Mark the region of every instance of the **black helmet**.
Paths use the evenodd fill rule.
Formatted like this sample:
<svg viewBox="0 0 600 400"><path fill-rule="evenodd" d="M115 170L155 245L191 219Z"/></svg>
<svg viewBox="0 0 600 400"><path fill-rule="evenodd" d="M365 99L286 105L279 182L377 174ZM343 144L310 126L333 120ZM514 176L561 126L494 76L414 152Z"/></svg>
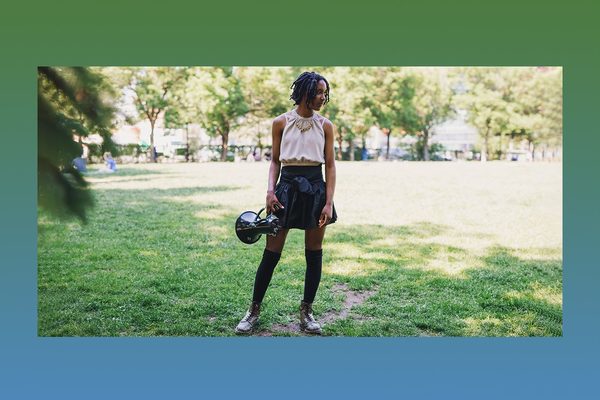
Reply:
<svg viewBox="0 0 600 400"><path fill-rule="evenodd" d="M252 244L258 241L262 234L266 234L275 236L281 228L279 224L279 219L274 214L270 214L265 218L260 218L260 215L264 209L263 207L258 213L251 211L245 211L238 217L235 223L235 229L237 237L243 242L247 244Z"/></svg>

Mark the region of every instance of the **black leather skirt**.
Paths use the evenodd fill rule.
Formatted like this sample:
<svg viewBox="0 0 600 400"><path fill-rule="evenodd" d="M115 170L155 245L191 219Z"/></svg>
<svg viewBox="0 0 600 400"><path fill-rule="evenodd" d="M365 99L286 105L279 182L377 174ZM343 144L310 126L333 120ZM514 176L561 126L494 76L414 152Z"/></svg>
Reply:
<svg viewBox="0 0 600 400"><path fill-rule="evenodd" d="M318 227L318 221L322 210L326 202L326 185L324 181L321 166L286 166L282 167L279 181L275 189L275 195L284 208L275 212L283 228L287 228L310 229ZM327 224L335 223L337 217L335 206L333 206L333 217Z"/></svg>

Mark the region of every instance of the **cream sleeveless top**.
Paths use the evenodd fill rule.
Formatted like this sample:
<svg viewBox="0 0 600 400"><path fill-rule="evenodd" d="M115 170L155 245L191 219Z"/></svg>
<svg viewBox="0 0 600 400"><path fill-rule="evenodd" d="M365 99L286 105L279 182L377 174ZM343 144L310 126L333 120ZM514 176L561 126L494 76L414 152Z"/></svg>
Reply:
<svg viewBox="0 0 600 400"><path fill-rule="evenodd" d="M325 161L324 151L325 147L325 136L323 128L325 118L313 111L312 117L302 117L294 109L284 114L286 117L286 125L283 131L280 149L280 161L283 166L302 166L323 164Z"/></svg>

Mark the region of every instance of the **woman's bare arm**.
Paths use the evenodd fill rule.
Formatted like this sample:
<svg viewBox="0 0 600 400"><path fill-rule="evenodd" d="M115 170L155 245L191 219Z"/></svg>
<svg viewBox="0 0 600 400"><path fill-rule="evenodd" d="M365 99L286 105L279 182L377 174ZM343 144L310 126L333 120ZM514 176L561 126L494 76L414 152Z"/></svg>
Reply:
<svg viewBox="0 0 600 400"><path fill-rule="evenodd" d="M319 226L323 226L325 224L332 218L333 210L333 199L335 191L336 179L336 171L334 149L335 126L328 120L326 120L323 125L325 136L325 168L326 190L326 204L322 212L319 222Z"/></svg>

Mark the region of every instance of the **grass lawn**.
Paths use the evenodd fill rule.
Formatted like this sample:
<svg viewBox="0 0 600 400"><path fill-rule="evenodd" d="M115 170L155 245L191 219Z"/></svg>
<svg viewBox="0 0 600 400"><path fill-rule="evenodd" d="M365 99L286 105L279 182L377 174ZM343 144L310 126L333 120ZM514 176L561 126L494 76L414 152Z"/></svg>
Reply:
<svg viewBox="0 0 600 400"><path fill-rule="evenodd" d="M328 227L324 243L323 275L314 306L316 319L323 321L323 335L345 336L562 336L562 165L545 163L414 163L338 162L335 202L339 221ZM198 164L123 165L115 175L92 169L88 175L97 203L86 226L74 221L59 221L40 211L38 222L38 335L43 336L230 336L251 300L253 281L266 239L250 246L238 241L233 228L235 219L244 209L258 211L264 204L268 163L208 163ZM302 294L305 269L303 231L292 230L264 301L258 335L297 336L297 310Z"/></svg>

